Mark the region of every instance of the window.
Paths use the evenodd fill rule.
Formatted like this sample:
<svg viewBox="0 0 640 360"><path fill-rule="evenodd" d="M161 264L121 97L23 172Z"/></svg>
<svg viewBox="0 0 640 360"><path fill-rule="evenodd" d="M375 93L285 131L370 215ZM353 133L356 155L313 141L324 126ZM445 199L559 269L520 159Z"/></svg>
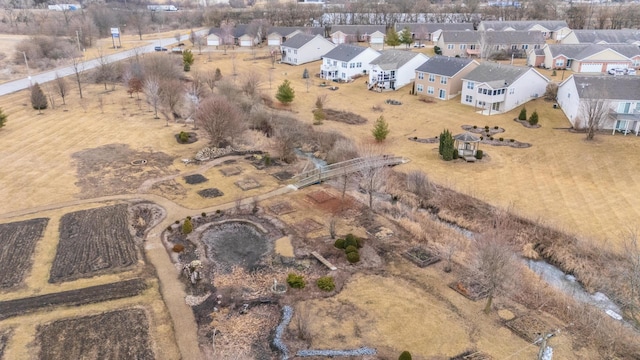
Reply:
<svg viewBox="0 0 640 360"><path fill-rule="evenodd" d="M362 67L362 63L360 62L357 63L357 68L361 68Z"/></svg>
<svg viewBox="0 0 640 360"><path fill-rule="evenodd" d="M297 50L294 50L294 54L298 55L297 54Z"/></svg>
<svg viewBox="0 0 640 360"><path fill-rule="evenodd" d="M522 47L523 50L527 50L528 48L528 44L523 44Z"/></svg>
<svg viewBox="0 0 640 360"><path fill-rule="evenodd" d="M337 62L335 59L333 62L333 66L337 66Z"/></svg>
<svg viewBox="0 0 640 360"><path fill-rule="evenodd" d="M476 49L476 45L474 44L470 44L469 47L470 50L474 50Z"/></svg>
<svg viewBox="0 0 640 360"><path fill-rule="evenodd" d="M473 97L470 95L466 95L465 98L465 102L470 103L474 102L473 101Z"/></svg>
<svg viewBox="0 0 640 360"><path fill-rule="evenodd" d="M423 92L423 86L422 84L418 84L417 86L416 84L416 88L417 92Z"/></svg>
<svg viewBox="0 0 640 360"><path fill-rule="evenodd" d="M326 61L325 60L326 64L326 65L330 65L331 64L331 60L327 59L325 59Z"/></svg>
<svg viewBox="0 0 640 360"><path fill-rule="evenodd" d="M511 48L513 50L517 50L517 45L512 45Z"/></svg>
<svg viewBox="0 0 640 360"><path fill-rule="evenodd" d="M431 82L435 82L435 75L433 74L429 74L429 76L428 81Z"/></svg>
<svg viewBox="0 0 640 360"><path fill-rule="evenodd" d="M420 72L418 72L418 79L423 80L424 78L424 73Z"/></svg>
<svg viewBox="0 0 640 360"><path fill-rule="evenodd" d="M390 74L391 78L395 78L395 71L393 70L389 72L391 73Z"/></svg>
<svg viewBox="0 0 640 360"><path fill-rule="evenodd" d="M342 79L346 79L346 73L342 72L341 75Z"/></svg>
<svg viewBox="0 0 640 360"><path fill-rule="evenodd" d="M626 114L630 113L631 105L631 103L627 102L623 102L618 104L618 113Z"/></svg>
<svg viewBox="0 0 640 360"><path fill-rule="evenodd" d="M452 50L454 49L454 44L448 44L447 47L447 49Z"/></svg>
<svg viewBox="0 0 640 360"><path fill-rule="evenodd" d="M485 106L486 104L486 102L484 101L478 101L478 105L481 106Z"/></svg>
<svg viewBox="0 0 640 360"><path fill-rule="evenodd" d="M514 88L510 88L512 89L509 89L509 94L514 94L515 93L515 89Z"/></svg>
<svg viewBox="0 0 640 360"><path fill-rule="evenodd" d="M347 63L346 62L342 62L341 66L343 67L341 68L347 68Z"/></svg>
<svg viewBox="0 0 640 360"><path fill-rule="evenodd" d="M482 90L484 90L482 88L478 88L478 91L476 91L480 94L482 94Z"/></svg>
<svg viewBox="0 0 640 360"><path fill-rule="evenodd" d="M440 79L440 83L446 85L447 83L448 78L443 76L441 76Z"/></svg>
<svg viewBox="0 0 640 360"><path fill-rule="evenodd" d="M462 50L466 49L466 44L461 44L460 43L459 48Z"/></svg>
<svg viewBox="0 0 640 360"><path fill-rule="evenodd" d="M290 53L291 53L291 49L287 49L287 52Z"/></svg>
<svg viewBox="0 0 640 360"><path fill-rule="evenodd" d="M639 67L640 65L640 60L636 59L637 60L633 60L632 65L634 67Z"/></svg>
<svg viewBox="0 0 640 360"><path fill-rule="evenodd" d="M482 93L485 95L486 95L491 92L489 91L491 90L483 89L482 89Z"/></svg>
<svg viewBox="0 0 640 360"><path fill-rule="evenodd" d="M559 67L564 65L564 59L557 59L555 65L555 66L559 66Z"/></svg>
<svg viewBox="0 0 640 360"><path fill-rule="evenodd" d="M434 88L430 86L427 89L427 93L432 95L433 93L434 95Z"/></svg>
<svg viewBox="0 0 640 360"><path fill-rule="evenodd" d="M470 81L468 81L466 86L467 88L468 89L473 90L474 88L474 83Z"/></svg>
<svg viewBox="0 0 640 360"><path fill-rule="evenodd" d="M355 63L349 63L349 68L355 68Z"/></svg>
<svg viewBox="0 0 640 360"><path fill-rule="evenodd" d="M540 44L535 44L534 47L534 49L540 49Z"/></svg>
<svg viewBox="0 0 640 360"><path fill-rule="evenodd" d="M439 94L439 98L442 99L446 99L446 91L444 89L440 89Z"/></svg>

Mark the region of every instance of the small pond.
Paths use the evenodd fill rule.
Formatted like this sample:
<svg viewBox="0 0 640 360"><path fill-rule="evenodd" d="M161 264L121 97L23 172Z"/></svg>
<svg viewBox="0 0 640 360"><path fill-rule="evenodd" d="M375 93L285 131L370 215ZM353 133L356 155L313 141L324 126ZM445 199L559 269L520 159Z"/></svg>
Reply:
<svg viewBox="0 0 640 360"><path fill-rule="evenodd" d="M206 257L222 269L230 269L234 266L241 266L249 270L254 268L261 263L262 257L269 251L269 243L268 238L252 225L240 222L230 222L212 226L203 232L201 239L206 248Z"/></svg>

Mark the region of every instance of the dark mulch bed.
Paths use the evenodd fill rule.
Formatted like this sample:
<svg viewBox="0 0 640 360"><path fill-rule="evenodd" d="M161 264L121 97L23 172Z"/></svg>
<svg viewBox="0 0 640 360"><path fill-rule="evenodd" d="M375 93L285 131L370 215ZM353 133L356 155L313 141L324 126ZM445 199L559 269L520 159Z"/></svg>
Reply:
<svg viewBox="0 0 640 360"><path fill-rule="evenodd" d="M409 137L408 140L417 142L422 143L432 144L433 143L439 143L439 139L436 137L427 138Z"/></svg>
<svg viewBox="0 0 640 360"><path fill-rule="evenodd" d="M189 144L194 143L198 140L197 135L195 132L187 132L188 136L188 137L187 141L184 141L184 142L180 140L179 134L175 134L174 136L176 140L179 144Z"/></svg>
<svg viewBox="0 0 640 360"><path fill-rule="evenodd" d="M280 172L279 172L272 174L275 178L281 181L289 180L290 179L294 177L294 174L290 172L286 171L282 171Z"/></svg>
<svg viewBox="0 0 640 360"><path fill-rule="evenodd" d="M204 176L200 174L196 174L192 175L184 176L183 178L187 184L192 184L190 185L202 183L208 181L208 179Z"/></svg>
<svg viewBox="0 0 640 360"><path fill-rule="evenodd" d="M437 263L441 260L437 255L426 249L421 248L417 247L409 250L403 253L403 256L413 263L419 267L423 268L430 265Z"/></svg>
<svg viewBox="0 0 640 360"><path fill-rule="evenodd" d="M499 138L495 138L492 140L489 138L481 137L480 143L493 146L509 146L515 148L529 148L533 144L520 142L514 139L507 139L503 138L503 141L500 141ZM417 142L421 143L432 144L439 143L439 138L435 137L427 138L410 137L408 140Z"/></svg>
<svg viewBox="0 0 640 360"><path fill-rule="evenodd" d="M461 125L462 129L469 132L479 134L485 136L490 135L488 136L492 136L496 134L505 132L505 129L498 127L496 130L495 126L491 127L490 126L488 130L486 127L476 127L475 129L473 125Z"/></svg>
<svg viewBox="0 0 640 360"><path fill-rule="evenodd" d="M226 160L221 164L230 165L228 164L233 164L237 163L237 160L233 159L228 159L230 160Z"/></svg>
<svg viewBox="0 0 640 360"><path fill-rule="evenodd" d="M206 188L208 189L201 190L197 192L201 197L208 198L213 198L223 196L224 194L223 192L216 188Z"/></svg>
<svg viewBox="0 0 640 360"><path fill-rule="evenodd" d="M356 125L363 124L367 123L367 119L360 115L350 112L331 109L324 109L326 116L326 120L335 121L350 124Z"/></svg>
<svg viewBox="0 0 640 360"><path fill-rule="evenodd" d="M279 202L268 207L270 211L276 214L277 215L281 215L293 212L296 210L287 202L282 201L284 202Z"/></svg>
<svg viewBox="0 0 640 360"><path fill-rule="evenodd" d="M467 298L473 301L479 300L487 297L488 295L481 285L477 283L472 283L464 280L460 280L449 284L449 287Z"/></svg>
<svg viewBox="0 0 640 360"><path fill-rule="evenodd" d="M540 124L532 125L530 124L528 120L521 120L517 118L514 118L514 121L519 123L525 127L528 128L540 128L541 126Z"/></svg>

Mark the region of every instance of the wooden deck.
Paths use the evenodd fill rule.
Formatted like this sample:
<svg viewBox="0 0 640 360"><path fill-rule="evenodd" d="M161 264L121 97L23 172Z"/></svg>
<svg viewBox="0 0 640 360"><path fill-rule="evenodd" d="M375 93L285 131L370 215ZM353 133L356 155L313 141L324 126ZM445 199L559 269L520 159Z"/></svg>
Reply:
<svg viewBox="0 0 640 360"><path fill-rule="evenodd" d="M334 271L338 269L326 259L318 253L315 251L311 252L311 254L315 257L323 264L331 270Z"/></svg>

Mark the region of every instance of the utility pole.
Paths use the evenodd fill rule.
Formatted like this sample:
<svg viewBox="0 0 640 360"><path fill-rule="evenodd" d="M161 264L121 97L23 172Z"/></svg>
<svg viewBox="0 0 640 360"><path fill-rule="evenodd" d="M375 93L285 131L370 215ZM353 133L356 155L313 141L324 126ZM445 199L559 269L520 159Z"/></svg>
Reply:
<svg viewBox="0 0 640 360"><path fill-rule="evenodd" d="M27 70L29 83L29 87L33 86L32 85L32 81L30 73L30 71L26 55L26 52L23 51L23 55L24 57L25 63Z"/></svg>
<svg viewBox="0 0 640 360"><path fill-rule="evenodd" d="M79 32L80 31L76 30L76 34L77 44L79 52L82 52L80 44L79 36Z"/></svg>

